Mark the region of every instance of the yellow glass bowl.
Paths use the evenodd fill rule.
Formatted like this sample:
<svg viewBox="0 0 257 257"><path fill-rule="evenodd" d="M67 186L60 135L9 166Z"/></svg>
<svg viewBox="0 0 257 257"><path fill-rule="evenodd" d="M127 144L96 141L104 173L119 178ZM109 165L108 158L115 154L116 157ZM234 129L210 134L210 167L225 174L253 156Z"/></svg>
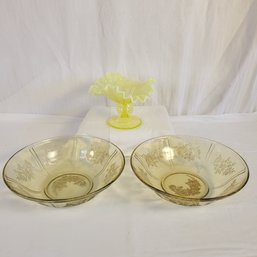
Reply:
<svg viewBox="0 0 257 257"><path fill-rule="evenodd" d="M123 154L120 149L111 143L102 139L88 136L72 136L70 137L61 137L49 139L27 146L16 153L9 159L4 168L3 173L3 177L4 181L10 190L23 198L37 202L44 205L56 207L63 207L77 205L89 200L112 184L120 176L125 164L125 159Z"/></svg>
<svg viewBox="0 0 257 257"><path fill-rule="evenodd" d="M133 152L130 160L132 169L137 177L146 185L157 193L160 197L177 204L192 206L197 205L204 205L229 196L237 192L244 187L248 180L249 176L249 170L247 164L240 155L233 150L226 146L217 142L208 139L190 136L174 136L165 136L148 140L139 145Z"/></svg>

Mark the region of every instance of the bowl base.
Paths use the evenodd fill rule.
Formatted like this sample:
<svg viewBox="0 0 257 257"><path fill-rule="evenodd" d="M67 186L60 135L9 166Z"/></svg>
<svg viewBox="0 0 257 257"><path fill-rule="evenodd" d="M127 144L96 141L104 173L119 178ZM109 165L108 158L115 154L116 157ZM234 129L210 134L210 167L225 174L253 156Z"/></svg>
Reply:
<svg viewBox="0 0 257 257"><path fill-rule="evenodd" d="M66 199L71 199L82 197L87 195L91 190L93 186L93 183L91 179L86 176L81 174L71 173L65 173L65 174L58 176L54 178L49 182L45 188L45 194L51 199L56 200Z"/></svg>
<svg viewBox="0 0 257 257"><path fill-rule="evenodd" d="M184 198L195 199L200 199L207 195L207 194L209 190L208 184L206 183L204 179L203 179L197 175L191 173L183 172L179 172L175 173L172 173L162 179L161 184L163 189L168 193L172 195Z"/></svg>
<svg viewBox="0 0 257 257"><path fill-rule="evenodd" d="M168 201L179 205L188 206L201 206L210 204L210 201L204 201L204 202L199 199L189 199L172 196L167 196L163 194L157 193L157 195L164 199Z"/></svg>
<svg viewBox="0 0 257 257"><path fill-rule="evenodd" d="M77 200L67 201L69 202L39 202L39 204L49 207L61 208L66 207L70 207L82 204L90 200L94 197L96 196L94 195L90 195L85 198Z"/></svg>
<svg viewBox="0 0 257 257"><path fill-rule="evenodd" d="M114 117L110 117L107 121L107 124L112 127L114 128L121 129L131 129L139 127L142 123L142 121L139 117L135 116L130 116L126 118L122 118L118 116L112 116Z"/></svg>

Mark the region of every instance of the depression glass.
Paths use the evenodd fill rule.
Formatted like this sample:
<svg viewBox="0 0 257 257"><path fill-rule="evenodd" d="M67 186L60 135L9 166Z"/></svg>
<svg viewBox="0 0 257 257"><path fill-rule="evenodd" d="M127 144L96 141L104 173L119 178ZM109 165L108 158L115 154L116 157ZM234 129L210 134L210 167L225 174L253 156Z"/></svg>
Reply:
<svg viewBox="0 0 257 257"><path fill-rule="evenodd" d="M141 118L133 114L133 102L139 101L143 104L153 91L152 84L154 83L154 79L149 79L145 81L131 80L127 78L119 73L115 72L108 72L102 77L97 80L89 89L89 93L95 96L101 95L105 96L116 104L117 115L109 117L106 123L110 126L119 129L132 129L138 127L142 124Z"/></svg>
<svg viewBox="0 0 257 257"><path fill-rule="evenodd" d="M60 137L46 140L27 146L12 156L6 164L3 173L3 178L7 186L15 193L23 198L37 202L44 205L56 207L63 207L77 205L89 200L106 188L118 178L124 168L125 162L123 154L116 146L109 142L101 139L87 136L74 136L70 137Z"/></svg>
<svg viewBox="0 0 257 257"><path fill-rule="evenodd" d="M237 192L244 187L248 180L249 172L247 165L239 154L224 145L217 142L202 138L186 136L163 136L165 137L155 138L147 141L138 146L131 155L131 166L136 176L146 185L153 190L160 196L165 199L172 202L183 205L204 205L229 196Z"/></svg>

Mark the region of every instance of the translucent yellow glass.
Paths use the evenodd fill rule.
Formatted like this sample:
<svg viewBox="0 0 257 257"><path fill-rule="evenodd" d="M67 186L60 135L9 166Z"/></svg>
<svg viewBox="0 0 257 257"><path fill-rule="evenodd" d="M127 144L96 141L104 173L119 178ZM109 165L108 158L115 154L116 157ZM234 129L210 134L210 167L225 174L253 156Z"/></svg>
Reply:
<svg viewBox="0 0 257 257"><path fill-rule="evenodd" d="M61 137L45 140L41 142L33 144L24 148L11 157L4 167L3 176L5 182L9 189L18 195L26 199L34 201L44 205L56 207L66 207L80 204L91 199L110 185L118 178L124 168L125 162L123 154L116 146L109 142L101 139L87 136L75 136L71 137Z"/></svg>
<svg viewBox="0 0 257 257"><path fill-rule="evenodd" d="M107 124L112 127L120 129L131 129L140 126L142 122L140 117L132 115L133 111L133 103L136 101L145 102L153 90L151 85L154 83L154 79L150 79L146 81L140 81L130 80L124 76L118 73L114 72L109 72L99 79L91 86L89 90L90 94L97 96L97 95L101 95L105 96L109 99L117 104L117 111L118 115L111 117L107 120Z"/></svg>
<svg viewBox="0 0 257 257"><path fill-rule="evenodd" d="M248 180L249 176L249 171L246 163L240 155L228 147L217 142L202 138L186 136L166 136L146 141L137 147L131 155L131 166L136 176L146 185L153 190L160 196L165 199L172 202L183 205L204 205L229 196L237 192L244 187Z"/></svg>

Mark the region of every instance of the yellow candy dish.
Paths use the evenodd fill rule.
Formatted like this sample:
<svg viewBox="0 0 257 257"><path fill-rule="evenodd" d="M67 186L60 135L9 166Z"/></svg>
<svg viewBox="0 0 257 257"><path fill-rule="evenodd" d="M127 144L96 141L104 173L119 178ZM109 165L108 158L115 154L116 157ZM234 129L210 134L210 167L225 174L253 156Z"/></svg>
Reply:
<svg viewBox="0 0 257 257"><path fill-rule="evenodd" d="M8 188L19 196L39 203L44 205L56 207L63 207L77 205L87 201L91 199L112 184L119 176L124 168L125 162L124 156L120 149L111 143L102 139L86 136L72 136L70 137L60 137L49 139L27 146L16 153L9 159L4 168L3 173L3 178Z"/></svg>
<svg viewBox="0 0 257 257"><path fill-rule="evenodd" d="M120 129L131 129L140 126L142 122L140 117L132 115L133 111L133 103L138 100L143 103L149 96L153 92L152 85L155 79L150 79L146 81L142 81L130 80L124 76L116 72L109 72L95 82L89 89L89 93L96 96L101 95L105 96L112 101L116 103L117 107L116 109L118 114L119 115L111 117L107 120L107 124L112 127Z"/></svg>
<svg viewBox="0 0 257 257"><path fill-rule="evenodd" d="M217 142L207 139L197 137L183 136L164 136L146 141L138 146L131 155L131 166L136 176L146 185L157 193L158 195L167 200L178 204L191 206L194 205L203 205L208 204L216 200L222 199L236 193L244 187L248 180L249 176L249 172L247 164L240 155L230 148Z"/></svg>

